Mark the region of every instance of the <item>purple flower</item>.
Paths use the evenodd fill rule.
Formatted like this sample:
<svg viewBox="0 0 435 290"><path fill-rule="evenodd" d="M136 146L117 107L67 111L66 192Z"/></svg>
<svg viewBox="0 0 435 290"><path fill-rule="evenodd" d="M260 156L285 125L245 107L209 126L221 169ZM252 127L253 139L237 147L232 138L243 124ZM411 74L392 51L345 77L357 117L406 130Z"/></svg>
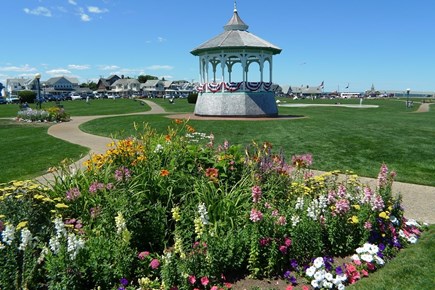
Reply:
<svg viewBox="0 0 435 290"><path fill-rule="evenodd" d="M253 222L257 222L262 220L263 219L263 215L262 212L256 209L252 209L250 215L250 220Z"/></svg>
<svg viewBox="0 0 435 290"><path fill-rule="evenodd" d="M260 187L256 185L257 186L252 187L251 192L252 190L252 198L254 203L257 203L260 199L262 195L262 191Z"/></svg>
<svg viewBox="0 0 435 290"><path fill-rule="evenodd" d="M296 260L294 259L293 258L290 262L290 264L293 270L297 270L297 269L299 266Z"/></svg>
<svg viewBox="0 0 435 290"><path fill-rule="evenodd" d="M118 182L123 180L127 180L130 179L131 175L131 173L129 169L125 167L121 167L115 170L115 178Z"/></svg>
<svg viewBox="0 0 435 290"><path fill-rule="evenodd" d="M122 278L121 277L120 282L123 286L127 286L128 284L128 280L126 278Z"/></svg>
<svg viewBox="0 0 435 290"><path fill-rule="evenodd" d="M343 273L343 268L342 270L341 266L338 266L335 270L336 274L338 275L342 275Z"/></svg>

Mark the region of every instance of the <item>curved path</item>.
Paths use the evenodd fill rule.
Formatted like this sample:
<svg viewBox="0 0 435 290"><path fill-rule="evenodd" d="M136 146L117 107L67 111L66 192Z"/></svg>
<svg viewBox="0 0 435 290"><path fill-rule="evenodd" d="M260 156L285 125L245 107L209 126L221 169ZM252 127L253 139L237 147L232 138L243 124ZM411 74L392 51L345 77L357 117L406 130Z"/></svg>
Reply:
<svg viewBox="0 0 435 290"><path fill-rule="evenodd" d="M103 137L89 134L84 132L79 129L80 124L99 118L115 116L123 116L121 115L104 115L100 116L75 117L69 122L61 123L51 126L48 131L48 134L71 143L91 148L88 154L70 166L72 168L82 168L83 162L89 159L89 154L95 153L98 154L105 153L107 149L107 145L113 141L111 138ZM431 224L435 224L435 187L412 184L408 184L399 182L394 182L393 187L393 192L402 194L404 208L407 217ZM167 113L163 108L151 101L141 100L151 107L151 111L128 114L123 115L159 114ZM376 179L362 177L361 181L373 188L376 187ZM54 179L52 174L46 174L36 179L42 182L46 182ZM315 174L321 174L321 171L315 171Z"/></svg>

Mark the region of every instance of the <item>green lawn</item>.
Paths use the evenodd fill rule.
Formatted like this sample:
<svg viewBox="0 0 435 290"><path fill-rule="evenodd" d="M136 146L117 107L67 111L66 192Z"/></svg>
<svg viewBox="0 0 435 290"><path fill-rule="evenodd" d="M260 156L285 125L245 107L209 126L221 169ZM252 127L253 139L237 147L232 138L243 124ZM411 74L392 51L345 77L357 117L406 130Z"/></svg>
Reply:
<svg viewBox="0 0 435 290"><path fill-rule="evenodd" d="M56 166L65 158L78 159L78 157L89 152L86 148L68 143L47 135L48 124L33 124L17 123L13 121L5 120L0 120L0 136L2 152L0 155L0 183L16 179L24 179L33 178L44 174L49 167Z"/></svg>
<svg viewBox="0 0 435 290"><path fill-rule="evenodd" d="M336 107L279 108L279 115L301 115L304 119L261 121L202 121L191 120L190 122L199 132L213 133L219 143L226 139L233 143L248 145L253 139L258 142L269 141L277 148L282 148L287 155L306 153L312 153L314 157L314 169L327 171L337 169L344 170L352 170L361 176L376 177L380 166L383 162L398 173L397 180L405 182L430 185L435 186L433 175L435 171L435 114L433 110L428 113L414 113L418 105L411 109L406 109L403 100L364 100L364 104L378 104L380 108L359 109ZM121 117L98 119L83 125L82 130L92 133L105 136L125 137L134 134L133 123L148 123L162 132L173 121L162 116L128 116ZM168 110L180 112L193 111L194 107L185 100L179 100L173 105L163 100L156 100ZM340 100L340 103L359 103L359 100ZM319 100L315 103L333 103L337 100ZM312 100L298 100L309 104ZM294 102L284 99L289 103Z"/></svg>

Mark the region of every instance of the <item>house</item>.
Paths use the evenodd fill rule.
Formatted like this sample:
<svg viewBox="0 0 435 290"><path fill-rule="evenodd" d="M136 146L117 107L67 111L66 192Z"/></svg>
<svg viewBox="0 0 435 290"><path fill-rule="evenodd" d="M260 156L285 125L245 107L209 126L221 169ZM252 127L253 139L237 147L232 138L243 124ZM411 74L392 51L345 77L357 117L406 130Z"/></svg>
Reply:
<svg viewBox="0 0 435 290"><path fill-rule="evenodd" d="M158 80L147 80L146 82L140 85L140 88L145 96L152 97L161 97L164 95L165 87L164 81Z"/></svg>
<svg viewBox="0 0 435 290"><path fill-rule="evenodd" d="M320 96L323 94L321 86L312 86L306 85L308 86L302 86L298 87L288 86L288 88L286 92L284 88L284 87L287 88L287 86L283 86L283 88L282 92L287 95L292 96L306 97L310 97L315 98Z"/></svg>
<svg viewBox="0 0 435 290"><path fill-rule="evenodd" d="M30 79L20 78L13 78L11 79L7 79L6 82L6 90L9 96L10 95L14 95L18 93L18 91L27 90L26 85L29 83Z"/></svg>
<svg viewBox="0 0 435 290"><path fill-rule="evenodd" d="M45 89L46 87L49 91L56 92L70 92L78 88L78 80L74 78L68 78L63 76L61 77L54 77L49 79L42 84Z"/></svg>
<svg viewBox="0 0 435 290"><path fill-rule="evenodd" d="M139 93L140 89L140 84L138 80L136 79L127 79L121 78L114 82L110 87L112 92L114 92L125 97L131 96L131 95L135 93Z"/></svg>
<svg viewBox="0 0 435 290"><path fill-rule="evenodd" d="M100 78L97 84L97 91L100 92L105 92L110 90L111 85L113 85L117 80L122 79L116 75L112 75L107 78Z"/></svg>

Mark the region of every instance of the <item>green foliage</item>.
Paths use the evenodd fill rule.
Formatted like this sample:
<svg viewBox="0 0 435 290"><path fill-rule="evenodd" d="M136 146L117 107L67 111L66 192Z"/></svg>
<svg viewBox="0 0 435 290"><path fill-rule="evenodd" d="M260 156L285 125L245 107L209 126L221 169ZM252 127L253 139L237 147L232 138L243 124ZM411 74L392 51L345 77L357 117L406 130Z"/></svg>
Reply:
<svg viewBox="0 0 435 290"><path fill-rule="evenodd" d="M25 91L20 91L18 92L18 96L20 100L21 103L26 103L24 102L30 103L34 103L37 95L37 93L33 91L29 91L23 90Z"/></svg>
<svg viewBox="0 0 435 290"><path fill-rule="evenodd" d="M198 93L189 93L188 98L187 96L188 103L195 104L196 104L198 96Z"/></svg>
<svg viewBox="0 0 435 290"><path fill-rule="evenodd" d="M138 75L138 80L140 83L144 83L148 80L158 80L158 77L150 75L140 75L139 77Z"/></svg>

